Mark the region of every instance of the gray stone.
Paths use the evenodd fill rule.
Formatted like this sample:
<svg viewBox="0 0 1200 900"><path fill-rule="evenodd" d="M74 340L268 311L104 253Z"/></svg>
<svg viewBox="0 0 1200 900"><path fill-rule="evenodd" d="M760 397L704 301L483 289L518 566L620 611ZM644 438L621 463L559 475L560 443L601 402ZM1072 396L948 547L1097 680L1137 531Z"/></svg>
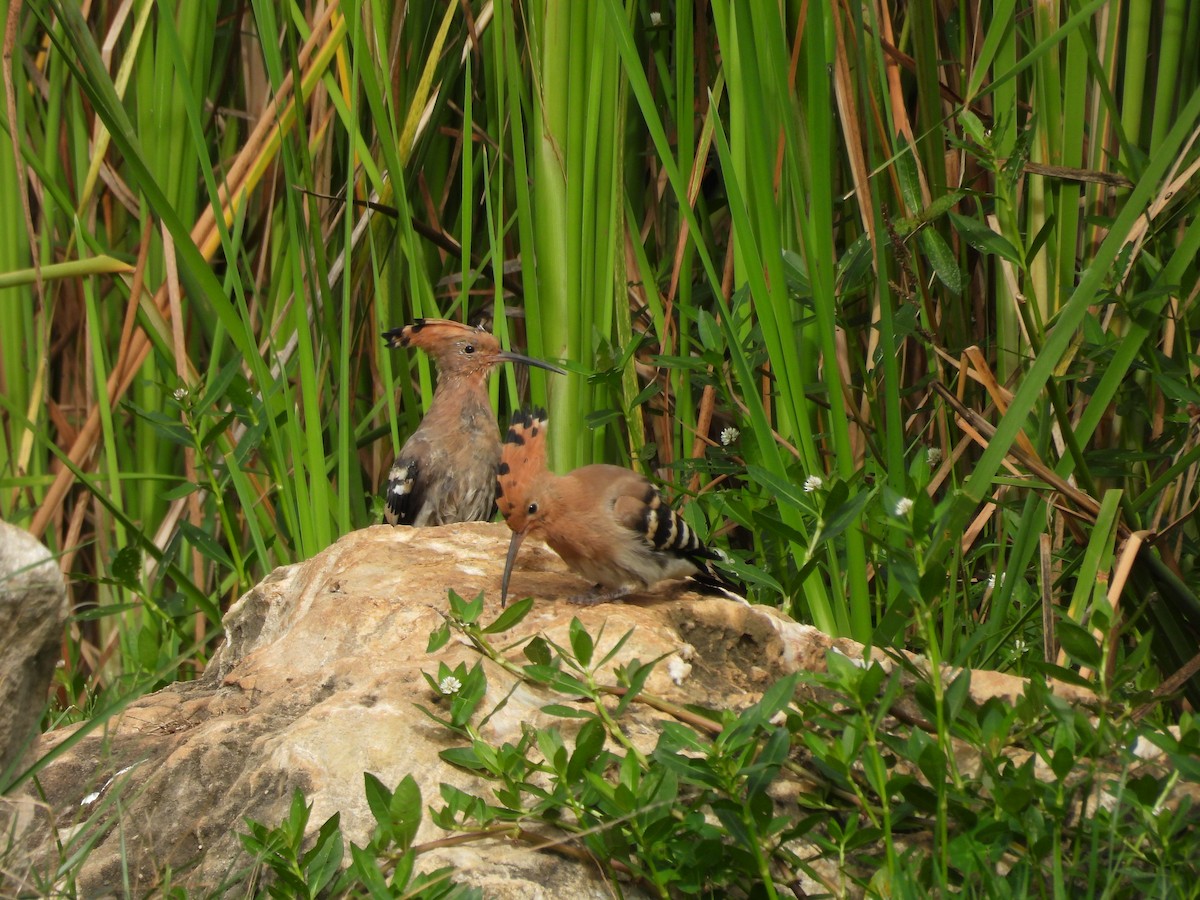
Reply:
<svg viewBox="0 0 1200 900"><path fill-rule="evenodd" d="M63 578L49 551L29 533L0 520L0 774L15 769L37 733L39 721L45 709L48 689L61 649L63 627L69 611Z"/></svg>

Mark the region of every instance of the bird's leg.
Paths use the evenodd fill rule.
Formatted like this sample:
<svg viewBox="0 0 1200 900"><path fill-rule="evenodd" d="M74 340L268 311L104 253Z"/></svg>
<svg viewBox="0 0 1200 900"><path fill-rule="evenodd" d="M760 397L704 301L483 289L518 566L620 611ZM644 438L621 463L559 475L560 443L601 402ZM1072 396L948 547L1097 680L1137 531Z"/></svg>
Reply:
<svg viewBox="0 0 1200 900"><path fill-rule="evenodd" d="M605 590L602 585L597 584L590 590L585 593L568 597L568 602L579 605L593 605L605 602L618 602L635 590L630 586L626 586Z"/></svg>

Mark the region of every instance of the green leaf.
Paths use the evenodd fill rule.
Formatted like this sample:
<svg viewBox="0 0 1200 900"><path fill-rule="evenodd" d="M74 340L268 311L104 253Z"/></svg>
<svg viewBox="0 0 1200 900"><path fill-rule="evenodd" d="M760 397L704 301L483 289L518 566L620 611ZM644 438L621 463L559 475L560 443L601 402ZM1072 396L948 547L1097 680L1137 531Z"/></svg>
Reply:
<svg viewBox="0 0 1200 900"><path fill-rule="evenodd" d="M916 217L924 207L922 196L919 173L914 153L911 146L906 146L895 155L894 166L904 203L906 216Z"/></svg>
<svg viewBox="0 0 1200 900"><path fill-rule="evenodd" d="M875 492L871 490L861 490L852 496L849 495L849 487L839 480L832 485L822 508L822 523L819 535L819 541L827 541L839 535L852 525L859 521L863 510L869 503Z"/></svg>
<svg viewBox="0 0 1200 900"><path fill-rule="evenodd" d="M635 629L631 628L622 635L604 655L598 663L596 667L598 668L608 663L620 650L632 636Z"/></svg>
<svg viewBox="0 0 1200 900"><path fill-rule="evenodd" d="M549 645L544 638L538 635L528 642L523 648L523 652L526 658L532 663L540 667L549 667L552 661L552 656Z"/></svg>
<svg viewBox="0 0 1200 900"><path fill-rule="evenodd" d="M372 900L390 900L393 895L373 853L352 843L350 847L351 863L349 871L361 886L366 888Z"/></svg>
<svg viewBox="0 0 1200 900"><path fill-rule="evenodd" d="M934 221L947 213L960 203L965 195L965 191L955 190L933 199L927 207L920 212L919 220L924 223L929 223Z"/></svg>
<svg viewBox="0 0 1200 900"><path fill-rule="evenodd" d="M603 724L597 717L593 717L582 725L577 735L575 749L570 758L567 768L567 776L572 782L580 779L584 771L590 768L603 749L606 737L606 732Z"/></svg>
<svg viewBox="0 0 1200 900"><path fill-rule="evenodd" d="M712 351L724 351L725 343L722 339L719 328L712 314L703 308L696 310L696 320L702 346L706 349Z"/></svg>
<svg viewBox="0 0 1200 900"><path fill-rule="evenodd" d="M438 754L441 759L454 766L472 771L483 771L487 768L471 747L460 747L441 750Z"/></svg>
<svg viewBox="0 0 1200 900"><path fill-rule="evenodd" d="M444 621L441 625L430 633L426 650L427 653L433 653L447 644L450 636L450 627L448 622Z"/></svg>
<svg viewBox="0 0 1200 900"><path fill-rule="evenodd" d="M565 718L589 719L595 717L595 712L588 710L561 704L548 704L541 707L542 711L549 715Z"/></svg>
<svg viewBox="0 0 1200 900"><path fill-rule="evenodd" d="M340 813L334 813L320 828L315 844L303 857L302 862L307 878L307 887L312 897L318 895L338 874L344 854L344 845L340 829Z"/></svg>
<svg viewBox="0 0 1200 900"><path fill-rule="evenodd" d="M981 253L1000 256L1018 266L1023 266L1022 258L1016 249L1004 236L994 231L983 222L951 211L948 216L955 229L966 242Z"/></svg>
<svg viewBox="0 0 1200 900"><path fill-rule="evenodd" d="M774 780L780 768L787 758L791 748L790 733L786 727L778 727L773 730L757 756L746 785L747 793L751 796L765 791Z"/></svg>
<svg viewBox="0 0 1200 900"><path fill-rule="evenodd" d="M986 129L977 115L968 108L964 108L959 113L958 118L965 134L969 136L974 142L982 148L986 148L989 143L989 137Z"/></svg>
<svg viewBox="0 0 1200 900"><path fill-rule="evenodd" d="M467 723L486 693L487 684L486 677L481 663L477 662L462 681L462 687L452 697L450 714L451 720L456 727L462 727Z"/></svg>
<svg viewBox="0 0 1200 900"><path fill-rule="evenodd" d="M415 864L416 854L409 850L403 854L397 862L391 879L392 889L391 896L395 896L395 888L406 888L412 879Z"/></svg>
<svg viewBox="0 0 1200 900"><path fill-rule="evenodd" d="M872 247L869 234L864 233L858 236L844 252L837 263L838 278L844 291L854 290L862 283L866 282L871 273L871 267L873 262Z"/></svg>
<svg viewBox="0 0 1200 900"><path fill-rule="evenodd" d="M917 233L918 240L927 258L930 262L939 280L956 296L961 295L963 288L963 274L955 255L939 232L931 226L922 229Z"/></svg>
<svg viewBox="0 0 1200 900"><path fill-rule="evenodd" d="M186 520L180 520L179 527L181 534L207 559L231 570L235 568L231 559L222 546L207 533L201 530Z"/></svg>
<svg viewBox="0 0 1200 900"><path fill-rule="evenodd" d="M618 670L618 682L626 687L626 692L619 702L615 712L615 717L620 717L633 699L641 692L647 679L653 670L657 661L643 664L636 659L632 659L628 665Z"/></svg>
<svg viewBox="0 0 1200 900"><path fill-rule="evenodd" d="M709 753L710 745L693 730L677 722L668 720L663 722L657 749L672 754L684 750L691 752Z"/></svg>
<svg viewBox="0 0 1200 900"><path fill-rule="evenodd" d="M755 849L755 841L742 817L742 807L727 800L720 800L712 803L712 809L733 839L744 848L751 850Z"/></svg>
<svg viewBox="0 0 1200 900"><path fill-rule="evenodd" d="M471 602L465 601L451 588L448 592L450 608L453 614L465 623L470 624L476 623L484 611L484 596L481 591Z"/></svg>
<svg viewBox="0 0 1200 900"><path fill-rule="evenodd" d="M127 546L118 551L111 564L111 573L113 578L124 587L132 591L138 591L140 587L140 581L142 558L141 550L132 546Z"/></svg>
<svg viewBox="0 0 1200 900"><path fill-rule="evenodd" d="M1071 750L1065 748L1051 752L1049 761L1050 769L1060 781L1068 776L1075 767L1075 753Z"/></svg>
<svg viewBox="0 0 1200 900"><path fill-rule="evenodd" d="M946 712L946 718L948 722L956 722L969 696L971 674L969 669L964 669L950 684L945 691L944 700Z"/></svg>
<svg viewBox="0 0 1200 900"><path fill-rule="evenodd" d="M303 838L304 832L311 812L312 806L306 803L304 793L297 787L293 792L288 816L280 827L283 833L290 842L291 846L298 847Z"/></svg>
<svg viewBox="0 0 1200 900"><path fill-rule="evenodd" d="M189 481L184 481L175 487L162 492L159 496L164 500L171 501L187 496L196 491L200 490L199 486Z"/></svg>
<svg viewBox="0 0 1200 900"><path fill-rule="evenodd" d="M583 668L587 668L591 662L594 649L594 643L592 638L585 628L583 624L577 617L573 617L569 627L569 638L575 658Z"/></svg>
<svg viewBox="0 0 1200 900"><path fill-rule="evenodd" d="M130 410L141 419L147 422L155 434L160 438L181 447L190 448L195 445L191 434L178 418L173 418L157 411L144 409L132 401L126 400L122 405Z"/></svg>
<svg viewBox="0 0 1200 900"><path fill-rule="evenodd" d="M1056 624L1055 635L1063 649L1075 662L1092 669L1099 669L1102 663L1101 648L1095 637L1086 629L1067 619L1060 619Z"/></svg>
<svg viewBox="0 0 1200 900"><path fill-rule="evenodd" d="M382 832L386 840L391 841L393 833L390 810L392 798L392 794L379 778L370 772L364 772L364 785L365 795L371 812Z"/></svg>
<svg viewBox="0 0 1200 900"><path fill-rule="evenodd" d="M770 720L775 714L789 705L793 700L800 677L800 672L793 672L781 678L769 687L756 705L761 722L765 722Z"/></svg>
<svg viewBox="0 0 1200 900"><path fill-rule="evenodd" d="M937 744L931 741L925 747L916 761L918 766L922 773L931 785L939 785L943 783L947 774L945 754Z"/></svg>
<svg viewBox="0 0 1200 900"><path fill-rule="evenodd" d="M548 765L560 774L565 774L567 752L561 736L557 729L541 729L536 733L536 738L540 752Z"/></svg>
<svg viewBox="0 0 1200 900"><path fill-rule="evenodd" d="M806 509L810 506L803 498L802 494L793 483L758 465L751 464L746 467L749 477L768 490L776 499L783 500L792 506L801 509Z"/></svg>
<svg viewBox="0 0 1200 900"><path fill-rule="evenodd" d="M549 682L550 686L553 690L573 696L588 697L592 695L591 689L580 680L566 673L556 670Z"/></svg>
<svg viewBox="0 0 1200 900"><path fill-rule="evenodd" d="M526 617L534 605L534 599L527 597L512 604L504 609L500 615L491 623L483 629L483 633L488 634L502 633L512 628Z"/></svg>
<svg viewBox="0 0 1200 900"><path fill-rule="evenodd" d="M558 676L560 671L555 665L538 664L524 666L522 670L525 676L529 679L540 684L551 684Z"/></svg>
<svg viewBox="0 0 1200 900"><path fill-rule="evenodd" d="M422 800L419 787L410 773L401 781L392 796L390 807L391 818L395 825L395 840L398 846L407 851L411 846L420 826L422 815Z"/></svg>

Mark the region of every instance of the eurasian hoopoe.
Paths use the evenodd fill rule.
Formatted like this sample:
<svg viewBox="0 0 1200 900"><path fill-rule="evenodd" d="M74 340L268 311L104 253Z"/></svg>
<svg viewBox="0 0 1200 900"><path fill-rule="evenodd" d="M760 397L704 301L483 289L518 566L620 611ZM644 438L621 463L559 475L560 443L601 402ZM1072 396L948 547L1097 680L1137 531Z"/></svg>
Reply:
<svg viewBox="0 0 1200 900"><path fill-rule="evenodd" d="M498 474L497 504L512 532L502 582L501 606L506 604L509 577L520 545L528 534L540 535L571 569L598 585L588 594L570 598L574 602L591 603L613 600L664 579L690 577L709 592L740 598L735 585L715 570L711 561L723 558L719 552L705 547L679 514L672 510L654 485L646 477L623 467L600 464L584 466L560 477L546 469L547 412L536 408L532 413L520 410L515 413L503 446Z"/></svg>
<svg viewBox="0 0 1200 900"><path fill-rule="evenodd" d="M390 347L417 347L432 356L438 368L438 379L431 404L419 427L406 441L388 474L385 517L387 523L420 526L490 519L495 512L496 475L501 449L496 420L487 393L487 377L492 368L503 362L517 362L566 374L562 368L526 356L502 350L495 336L482 329L447 320L417 319L414 323L382 334Z"/></svg>

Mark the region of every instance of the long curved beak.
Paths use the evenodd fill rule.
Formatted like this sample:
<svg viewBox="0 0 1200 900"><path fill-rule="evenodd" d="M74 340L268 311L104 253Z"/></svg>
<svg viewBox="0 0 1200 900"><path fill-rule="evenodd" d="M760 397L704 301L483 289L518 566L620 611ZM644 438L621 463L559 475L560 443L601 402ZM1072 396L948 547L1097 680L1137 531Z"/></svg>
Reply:
<svg viewBox="0 0 1200 900"><path fill-rule="evenodd" d="M517 353L508 351L502 351L495 354L495 359L502 362L510 362L519 363L551 371L561 375L568 375L567 371L559 366L534 358Z"/></svg>
<svg viewBox="0 0 1200 900"><path fill-rule="evenodd" d="M501 606L503 609L506 605L508 586L512 568L520 546L525 537L525 532L513 532L507 554L502 581Z"/></svg>

